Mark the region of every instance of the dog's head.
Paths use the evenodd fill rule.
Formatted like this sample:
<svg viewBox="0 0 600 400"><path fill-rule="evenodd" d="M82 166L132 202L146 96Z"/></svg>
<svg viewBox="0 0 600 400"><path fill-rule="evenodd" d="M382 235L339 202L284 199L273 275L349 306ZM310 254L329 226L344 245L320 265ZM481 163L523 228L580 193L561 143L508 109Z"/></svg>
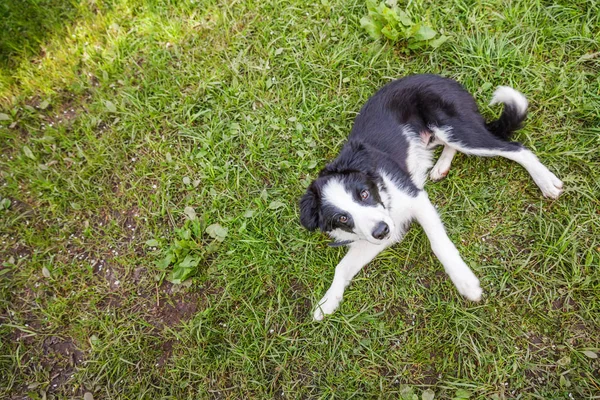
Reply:
<svg viewBox="0 0 600 400"><path fill-rule="evenodd" d="M390 215L389 204L389 197L382 178L376 170L368 151L361 143L349 142L342 150L338 158L321 171L318 178L312 182L300 201L300 219L303 226L311 231L318 228L339 242L349 242L361 240L366 240L375 244L381 244L393 234L395 229L394 223Z"/></svg>

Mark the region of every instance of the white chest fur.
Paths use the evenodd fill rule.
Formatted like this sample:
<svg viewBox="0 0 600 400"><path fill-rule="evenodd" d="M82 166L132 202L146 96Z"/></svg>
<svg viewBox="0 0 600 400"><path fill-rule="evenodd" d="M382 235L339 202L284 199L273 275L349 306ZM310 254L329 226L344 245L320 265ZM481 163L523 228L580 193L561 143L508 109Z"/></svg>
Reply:
<svg viewBox="0 0 600 400"><path fill-rule="evenodd" d="M406 160L408 169L411 175L411 179L415 185L422 190L426 181L428 172L433 165L433 153L426 148L426 144L417 138L415 141L415 134L409 130L411 128L405 127L403 130L408 142L407 158Z"/></svg>
<svg viewBox="0 0 600 400"><path fill-rule="evenodd" d="M395 182L381 170L381 175L385 183L389 200L387 203L390 209L390 216L394 222L396 228L393 237L389 239L393 242L398 242L402 239L410 223L414 219L415 213L416 199L398 188Z"/></svg>

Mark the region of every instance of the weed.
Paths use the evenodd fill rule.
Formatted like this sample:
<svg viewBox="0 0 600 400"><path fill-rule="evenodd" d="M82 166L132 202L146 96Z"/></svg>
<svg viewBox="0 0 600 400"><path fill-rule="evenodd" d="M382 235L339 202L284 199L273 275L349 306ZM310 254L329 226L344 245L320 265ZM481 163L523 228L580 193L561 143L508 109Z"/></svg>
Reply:
<svg viewBox="0 0 600 400"><path fill-rule="evenodd" d="M414 22L406 11L400 9L394 1L391 5L384 1L378 3L377 0L366 0L368 15L361 18L360 23L370 36L375 39L386 38L393 43L403 43L407 52L410 50L414 51L426 47L437 48L449 39L446 35L441 35L434 39L439 33L435 30L424 21Z"/></svg>
<svg viewBox="0 0 600 400"><path fill-rule="evenodd" d="M8 210L11 205L11 203L10 199L6 198L2 198L2 196L0 196L0 211L4 210Z"/></svg>
<svg viewBox="0 0 600 400"><path fill-rule="evenodd" d="M227 230L218 224L214 224L207 227L203 219L197 217L195 211L190 207L186 207L186 214L187 218L183 226L174 230L175 238L167 246L162 246L158 240L154 239L146 241L146 245L152 247L163 247L163 257L156 264L159 270L164 272L161 278L161 281L168 268L173 267L167 278L167 280L174 284L180 284L192 277L198 274L200 266L205 262L207 256L217 251L219 244L223 241L227 234ZM214 239L209 243L204 236L205 231L208 235Z"/></svg>

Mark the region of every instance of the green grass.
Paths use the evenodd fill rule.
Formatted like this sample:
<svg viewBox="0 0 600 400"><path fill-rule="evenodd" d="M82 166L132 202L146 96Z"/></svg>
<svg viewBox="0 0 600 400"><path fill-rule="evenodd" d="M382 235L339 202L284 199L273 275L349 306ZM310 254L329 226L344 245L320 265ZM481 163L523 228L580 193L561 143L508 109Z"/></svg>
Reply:
<svg viewBox="0 0 600 400"><path fill-rule="evenodd" d="M600 398L600 360L585 355L600 352L600 139L600 8L596 1L484 1L411 2L407 10L451 38L438 49L404 53L401 48L371 40L358 23L366 13L365 2L319 1L54 1L31 0L0 5L0 111L9 118L0 122L0 197L12 200L0 217L0 398L66 398L92 392L95 398L398 398L410 386L417 395L431 388L438 398L452 398L460 388L472 392L472 398ZM528 145L565 183L566 191L558 201L545 200L524 169L506 160L457 156L446 181L426 186L461 254L481 279L486 295L479 305L462 300L435 258L421 229L415 226L402 243L386 251L357 276L337 313L320 323L311 322L310 310L332 281L333 268L345 250L328 248L324 237L304 231L298 223L297 200L319 169L338 152L362 103L380 86L396 77L419 72L439 73L460 80L475 96L485 115L492 119L500 110L486 106L496 85L511 85L526 94L531 104L530 116L516 138ZM185 222L184 207L191 206L210 224L219 223L229 231L217 252L208 256L190 285L171 287L155 264ZM144 242L156 238L163 246L155 250Z"/></svg>

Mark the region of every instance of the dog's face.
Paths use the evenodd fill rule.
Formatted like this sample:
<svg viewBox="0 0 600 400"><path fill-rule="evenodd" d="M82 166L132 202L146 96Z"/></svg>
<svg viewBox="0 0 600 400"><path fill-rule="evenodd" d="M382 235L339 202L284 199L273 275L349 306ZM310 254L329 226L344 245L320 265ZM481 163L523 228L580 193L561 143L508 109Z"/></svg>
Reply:
<svg viewBox="0 0 600 400"><path fill-rule="evenodd" d="M382 179L371 167L365 151L359 146L350 145L345 148L337 159L323 170L318 178L312 182L300 202L300 219L303 226L310 230L314 230L318 228L340 242L366 240L375 244L381 244L394 234L395 228L389 209L389 197Z"/></svg>

